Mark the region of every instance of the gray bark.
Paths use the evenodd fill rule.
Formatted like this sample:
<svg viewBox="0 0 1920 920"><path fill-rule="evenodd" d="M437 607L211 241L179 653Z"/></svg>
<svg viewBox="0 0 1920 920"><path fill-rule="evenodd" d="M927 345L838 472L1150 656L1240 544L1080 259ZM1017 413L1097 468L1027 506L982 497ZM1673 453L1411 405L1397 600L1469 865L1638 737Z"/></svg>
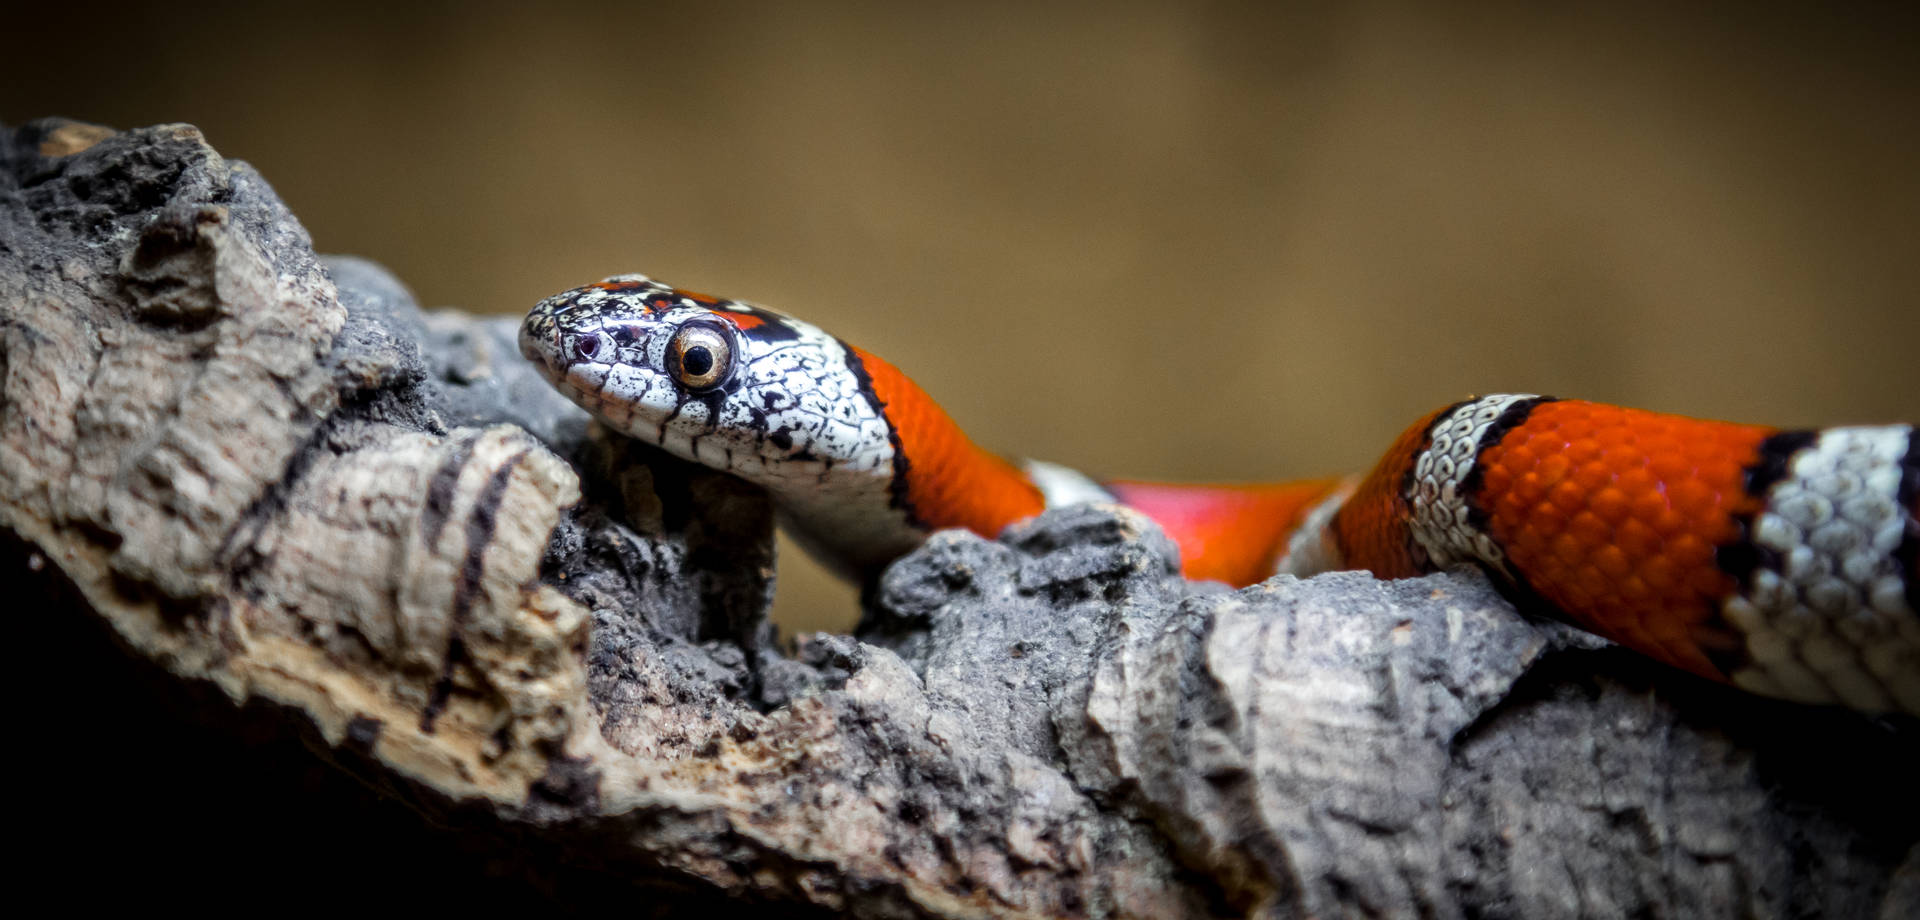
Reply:
<svg viewBox="0 0 1920 920"><path fill-rule="evenodd" d="M221 157L186 125L112 132L53 119L0 131L0 558L25 660L51 665L22 705L47 786L36 833L77 850L130 834L156 880L193 876L210 852L247 867L222 881L277 890L310 874L371 873L452 904L685 912L746 899L784 912L841 911L858 916L1349 917L1920 916L1915 725L1749 698L1517 613L1469 572L1385 584L1353 573L1229 591L1179 580L1173 545L1145 519L1117 507L1066 508L1013 528L998 541L945 532L884 573L858 636L808 636L783 655L763 618L773 578L770 505L756 489L604 434L521 365L510 320L421 312L400 283L371 262L314 256L305 232L254 170Z"/></svg>

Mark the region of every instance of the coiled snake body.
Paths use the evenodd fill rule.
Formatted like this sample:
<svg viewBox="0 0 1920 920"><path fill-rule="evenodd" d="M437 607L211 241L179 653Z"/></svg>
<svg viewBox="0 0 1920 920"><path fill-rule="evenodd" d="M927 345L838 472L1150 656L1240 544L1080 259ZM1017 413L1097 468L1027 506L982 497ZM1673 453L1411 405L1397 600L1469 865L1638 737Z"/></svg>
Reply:
<svg viewBox="0 0 1920 920"><path fill-rule="evenodd" d="M1556 617L1672 665L1772 697L1920 714L1920 452L1910 425L1787 431L1530 395L1484 395L1443 408L1410 425L1366 476L1233 487L1097 480L1049 463L1011 463L974 445L933 399L892 365L807 323L752 305L681 290L629 274L556 295L535 306L521 329L521 350L567 396L622 433L767 487L800 540L844 573L870 572L911 549L937 528L963 527L988 537L1048 507L1095 499L1130 505L1158 521L1181 548L1185 575L1243 586L1277 574L1364 568L1383 578L1407 577L1461 564L1479 565L1521 609Z"/></svg>

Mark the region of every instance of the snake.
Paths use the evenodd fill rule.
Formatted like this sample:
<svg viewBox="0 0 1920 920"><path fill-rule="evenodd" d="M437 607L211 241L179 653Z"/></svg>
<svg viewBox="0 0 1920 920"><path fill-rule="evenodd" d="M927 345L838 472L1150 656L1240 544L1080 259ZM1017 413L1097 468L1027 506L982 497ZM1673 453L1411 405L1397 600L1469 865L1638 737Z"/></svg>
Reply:
<svg viewBox="0 0 1920 920"><path fill-rule="evenodd" d="M1521 394L1476 395L1439 409L1410 424L1366 474L1277 483L1193 484L1096 478L1056 463L1009 459L978 446L936 401L894 365L805 321L751 303L709 296L631 273L563 292L537 303L520 326L519 348L551 385L614 431L765 488L784 526L804 549L847 578L868 578L942 529L962 528L988 538L1049 508L1094 501L1125 505L1153 519L1178 546L1183 576L1244 587L1275 577L1360 569L1391 580L1467 565L1482 570L1519 610L1570 624L1674 667L1760 695L1872 712L1920 712L1920 446L1909 424L1790 429L1700 419L1595 402Z"/></svg>

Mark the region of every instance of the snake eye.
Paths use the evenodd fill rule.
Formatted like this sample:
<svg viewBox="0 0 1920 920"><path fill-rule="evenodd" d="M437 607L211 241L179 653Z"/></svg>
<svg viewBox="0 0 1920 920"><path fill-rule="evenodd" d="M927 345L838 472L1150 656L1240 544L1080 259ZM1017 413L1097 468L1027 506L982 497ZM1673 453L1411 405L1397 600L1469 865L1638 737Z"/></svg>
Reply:
<svg viewBox="0 0 1920 920"><path fill-rule="evenodd" d="M669 350L669 368L674 378L683 386L696 391L711 389L726 380L732 365L732 341L722 330L710 325L697 323L683 326L672 339Z"/></svg>

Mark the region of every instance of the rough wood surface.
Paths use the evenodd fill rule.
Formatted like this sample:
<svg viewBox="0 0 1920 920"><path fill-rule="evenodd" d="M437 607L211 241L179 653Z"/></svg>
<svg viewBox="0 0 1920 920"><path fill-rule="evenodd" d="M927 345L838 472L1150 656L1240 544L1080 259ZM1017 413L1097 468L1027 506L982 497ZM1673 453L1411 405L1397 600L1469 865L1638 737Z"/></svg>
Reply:
<svg viewBox="0 0 1920 920"><path fill-rule="evenodd" d="M1113 508L1066 509L1014 528L998 542L946 533L886 572L859 636L811 636L783 656L763 619L773 566L768 502L751 488L603 435L517 362L512 321L420 312L400 284L370 262L314 257L304 231L251 168L223 159L185 125L121 132L45 120L0 132L0 551L8 595L32 601L15 657L81 662L34 707L62 746L105 735L116 758L70 758L66 778L160 801L173 793L141 784L142 764L183 757L212 774L237 754L220 739L281 730L311 742L250 772L316 770L334 821L315 816L300 788L276 798L249 787L246 811L167 838L284 833L252 845L382 853L402 839L414 886L520 892L567 907L673 914L746 898L766 908L873 916L1309 917L1913 916L1920 912L1915 725L1747 698L1514 614L1481 579L1464 573L1389 584L1350 574L1224 591L1178 580L1171 544L1142 518ZM139 835L144 811L86 812L56 801L50 813L114 819ZM147 693L185 702L171 710L142 709ZM114 727L115 711L163 724Z"/></svg>

